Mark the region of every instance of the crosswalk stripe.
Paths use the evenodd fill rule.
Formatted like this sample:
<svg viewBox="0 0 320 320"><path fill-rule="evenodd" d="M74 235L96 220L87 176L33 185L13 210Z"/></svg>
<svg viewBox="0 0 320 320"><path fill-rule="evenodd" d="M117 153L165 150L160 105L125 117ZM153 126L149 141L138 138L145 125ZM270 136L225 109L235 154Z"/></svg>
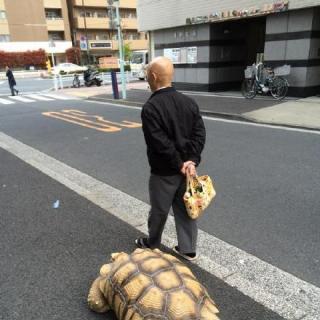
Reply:
<svg viewBox="0 0 320 320"><path fill-rule="evenodd" d="M44 96L60 100L71 100L76 98L61 95L55 94L43 94L43 96Z"/></svg>
<svg viewBox="0 0 320 320"><path fill-rule="evenodd" d="M14 102L12 101L0 98L0 103L3 104L14 104Z"/></svg>
<svg viewBox="0 0 320 320"><path fill-rule="evenodd" d="M55 99L39 95L33 94L29 94L25 96L25 97L37 100L44 101L52 101Z"/></svg>
<svg viewBox="0 0 320 320"><path fill-rule="evenodd" d="M11 96L8 98L13 99L19 101L28 103L35 102L35 100L30 99L20 96Z"/></svg>

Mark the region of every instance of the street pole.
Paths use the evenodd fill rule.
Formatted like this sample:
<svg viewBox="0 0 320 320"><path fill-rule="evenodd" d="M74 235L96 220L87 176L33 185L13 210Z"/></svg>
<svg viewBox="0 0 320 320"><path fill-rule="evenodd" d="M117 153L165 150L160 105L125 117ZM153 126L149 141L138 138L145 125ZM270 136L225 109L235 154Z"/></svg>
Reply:
<svg viewBox="0 0 320 320"><path fill-rule="evenodd" d="M84 16L84 25L85 31L86 43L87 61L89 65L90 63L90 56L89 51L88 34L87 29L86 16L86 12L84 10L84 0L82 0L82 8Z"/></svg>
<svg viewBox="0 0 320 320"><path fill-rule="evenodd" d="M119 51L120 65L121 79L122 95L122 99L126 99L126 81L124 69L124 61L123 42L121 28L121 21L119 9L119 0L115 0L114 3L115 3L116 11L116 18L118 33L118 43Z"/></svg>
<svg viewBox="0 0 320 320"><path fill-rule="evenodd" d="M58 89L58 85L57 81L56 74L55 74L57 70L55 68L55 63L53 49L54 51L55 44L52 38L49 43L49 47L51 48L51 56L53 68L55 70L54 73L54 87L56 92Z"/></svg>

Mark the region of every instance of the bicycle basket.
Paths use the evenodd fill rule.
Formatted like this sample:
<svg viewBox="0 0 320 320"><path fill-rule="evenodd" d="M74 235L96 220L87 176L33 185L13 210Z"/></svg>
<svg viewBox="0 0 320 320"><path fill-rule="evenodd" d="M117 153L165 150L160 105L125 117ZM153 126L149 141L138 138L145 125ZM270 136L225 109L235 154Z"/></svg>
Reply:
<svg viewBox="0 0 320 320"><path fill-rule="evenodd" d="M244 71L245 79L249 79L253 78L253 66L248 66Z"/></svg>

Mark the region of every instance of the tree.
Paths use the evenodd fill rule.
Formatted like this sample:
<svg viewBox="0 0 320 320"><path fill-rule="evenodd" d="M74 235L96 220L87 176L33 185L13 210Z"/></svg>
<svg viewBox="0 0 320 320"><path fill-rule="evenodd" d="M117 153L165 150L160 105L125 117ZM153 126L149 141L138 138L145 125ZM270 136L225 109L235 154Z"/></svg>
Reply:
<svg viewBox="0 0 320 320"><path fill-rule="evenodd" d="M131 44L127 43L125 45L124 43L123 49L124 55L124 59L125 61L129 61L131 59L132 55L132 51L130 47L130 45Z"/></svg>
<svg viewBox="0 0 320 320"><path fill-rule="evenodd" d="M71 63L74 63L79 65L80 63L81 56L81 52L79 48L77 47L74 47L67 49L66 52L67 61Z"/></svg>

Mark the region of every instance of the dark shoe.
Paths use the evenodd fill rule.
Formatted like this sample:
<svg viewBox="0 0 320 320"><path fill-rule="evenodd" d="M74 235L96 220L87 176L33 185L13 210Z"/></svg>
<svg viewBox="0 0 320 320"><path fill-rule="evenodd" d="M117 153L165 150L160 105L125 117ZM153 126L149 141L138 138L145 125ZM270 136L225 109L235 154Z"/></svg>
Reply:
<svg viewBox="0 0 320 320"><path fill-rule="evenodd" d="M196 253L195 252L193 253L182 253L179 251L179 247L177 246L176 245L173 249L174 252L181 257L189 261L193 261L197 260L198 257Z"/></svg>
<svg viewBox="0 0 320 320"><path fill-rule="evenodd" d="M150 248L148 241L148 238L139 238L135 239L135 244L138 248L142 248L142 249L146 248Z"/></svg>
<svg viewBox="0 0 320 320"><path fill-rule="evenodd" d="M16 90L16 95L20 94L19 93L19 90Z"/></svg>

